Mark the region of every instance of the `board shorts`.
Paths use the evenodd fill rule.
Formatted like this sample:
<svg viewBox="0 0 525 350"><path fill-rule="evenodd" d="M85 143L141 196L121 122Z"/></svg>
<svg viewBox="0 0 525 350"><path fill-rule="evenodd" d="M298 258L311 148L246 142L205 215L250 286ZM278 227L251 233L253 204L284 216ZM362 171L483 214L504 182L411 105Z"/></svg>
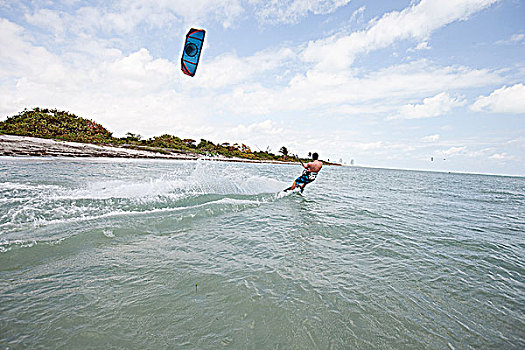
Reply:
<svg viewBox="0 0 525 350"><path fill-rule="evenodd" d="M310 172L306 171L294 181L298 184L307 184L312 182L316 179L317 173L315 172Z"/></svg>

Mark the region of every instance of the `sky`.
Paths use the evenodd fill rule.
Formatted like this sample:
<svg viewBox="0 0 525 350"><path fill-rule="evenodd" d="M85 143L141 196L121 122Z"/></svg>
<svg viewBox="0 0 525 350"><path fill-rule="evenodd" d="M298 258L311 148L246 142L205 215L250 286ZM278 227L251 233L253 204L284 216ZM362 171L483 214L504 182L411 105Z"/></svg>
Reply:
<svg viewBox="0 0 525 350"><path fill-rule="evenodd" d="M202 0L24 1L0 0L0 120L32 107L55 108L98 121L117 136L132 132L147 138L168 133L182 138L205 139L214 142L245 143L255 151L262 149L277 153L282 145L301 156L318 151L321 159L377 167L517 175L525 175L525 0L318 0ZM206 29L205 43L195 78L181 73L180 59L186 34L190 28Z"/></svg>

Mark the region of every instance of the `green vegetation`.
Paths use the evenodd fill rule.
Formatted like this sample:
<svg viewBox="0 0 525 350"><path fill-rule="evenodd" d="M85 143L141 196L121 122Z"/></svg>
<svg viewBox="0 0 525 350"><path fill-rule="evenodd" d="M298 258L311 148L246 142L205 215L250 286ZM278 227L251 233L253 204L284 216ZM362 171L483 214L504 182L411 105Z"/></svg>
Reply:
<svg viewBox="0 0 525 350"><path fill-rule="evenodd" d="M88 143L104 144L113 143L115 139L110 132L101 125L91 120L85 119L63 111L36 108L32 110L26 110L14 116L8 118L4 121L0 123L0 133L24 136L28 136L44 138L50 138Z"/></svg>
<svg viewBox="0 0 525 350"><path fill-rule="evenodd" d="M0 123L0 134L6 134L56 139L77 142L116 146L153 151L168 154L172 152L185 153L196 153L211 156L221 155L227 157L235 157L254 160L275 161L296 161L295 157L289 157L287 148L283 146L280 151L283 156L272 154L270 150L254 152L246 145L224 143L216 144L210 141L201 139L199 143L191 139L182 139L178 137L166 134L145 140L139 135L128 132L123 138L114 137L111 132L99 124L91 120L79 117L71 113L52 109L44 109L36 108L32 110L26 109L18 114L10 117Z"/></svg>

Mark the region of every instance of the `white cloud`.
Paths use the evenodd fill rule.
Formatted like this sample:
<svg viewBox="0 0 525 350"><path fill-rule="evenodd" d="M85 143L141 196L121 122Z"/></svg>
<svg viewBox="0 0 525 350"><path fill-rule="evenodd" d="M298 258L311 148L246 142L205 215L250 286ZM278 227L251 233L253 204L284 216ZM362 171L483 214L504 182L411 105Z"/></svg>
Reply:
<svg viewBox="0 0 525 350"><path fill-rule="evenodd" d="M314 1L306 0L251 0L250 2L255 4L257 16L264 22L277 23L293 23L298 21L301 17L305 17L310 13L316 15L324 15L332 13L338 9L348 4L352 0L318 0Z"/></svg>
<svg viewBox="0 0 525 350"><path fill-rule="evenodd" d="M28 22L59 34L65 30L75 35L84 34L92 34L99 31L116 35L128 35L139 26L143 24L151 28L159 28L174 23L182 23L184 28L190 25L203 25L207 23L216 22L221 24L226 28L232 25L237 18L244 12L241 0L194 0L190 1L184 0L144 0L140 1L132 0L103 1L95 6L82 6L70 12L61 11L43 7L36 7L31 14L27 13L25 17ZM51 3L39 5L51 7Z"/></svg>
<svg viewBox="0 0 525 350"><path fill-rule="evenodd" d="M380 103L366 103L360 104L356 103L351 105L347 104L336 105L332 107L327 108L327 113L334 115L373 115L382 114L386 113L391 112L394 107L385 102L385 103L378 102Z"/></svg>
<svg viewBox="0 0 525 350"><path fill-rule="evenodd" d="M282 49L267 50L261 51L247 57L241 57L232 53L221 55L199 67L201 73L196 84L202 87L209 88L219 88L232 87L237 88L239 83L243 84L250 83L255 76L258 80L267 80L272 77L276 79L282 75L281 71L285 66L288 61L293 61L296 55L291 48L280 48Z"/></svg>
<svg viewBox="0 0 525 350"><path fill-rule="evenodd" d="M153 1L153 7L160 5L160 9L169 10L176 14L177 17L183 18L184 26L195 25L201 23L203 26L207 23L214 21L221 23L223 27L227 28L233 26L236 19L243 14L245 10L241 0L223 0L219 1L215 0L199 0L195 1L179 0L174 1L162 0Z"/></svg>
<svg viewBox="0 0 525 350"><path fill-rule="evenodd" d="M439 134L435 134L433 135L429 135L422 138L421 139L422 142L435 142L439 141L440 137L440 135Z"/></svg>
<svg viewBox="0 0 525 350"><path fill-rule="evenodd" d="M31 44L32 37L28 36L23 27L4 19L0 18L0 47L9 49L0 50L0 77L5 80L9 80L13 82L20 77L25 77L34 81L48 81L52 83L62 79L70 74L64 66L58 56L50 52L43 47Z"/></svg>
<svg viewBox="0 0 525 350"><path fill-rule="evenodd" d="M110 63L103 63L99 74L103 76L103 80L108 78L114 79L117 84L109 87L115 91L129 93L129 90L137 90L141 93L147 92L151 93L156 91L165 89L167 84L172 82L176 79L179 68L174 64L164 59L154 59L147 49L143 48L125 57L121 57Z"/></svg>
<svg viewBox="0 0 525 350"><path fill-rule="evenodd" d="M474 69L463 66L436 66L423 59L406 64L396 65L382 69L372 73L367 77L374 86L373 88L377 90L382 94L386 93L390 96L401 96L405 97L424 96L446 90L485 86L489 84L502 81L502 77L486 69Z"/></svg>
<svg viewBox="0 0 525 350"><path fill-rule="evenodd" d="M517 33L519 34L514 34L509 38L505 40L501 40L496 42L496 44L509 44L514 45L520 43L525 43L525 34L521 33Z"/></svg>
<svg viewBox="0 0 525 350"><path fill-rule="evenodd" d="M420 43L416 46L416 50L429 50L430 48L430 47L427 41L424 41Z"/></svg>
<svg viewBox="0 0 525 350"><path fill-rule="evenodd" d="M62 18L64 13L47 9L40 9L31 15L26 13L25 17L26 21L31 24L48 30L53 33L57 37L62 37L65 32L64 22Z"/></svg>
<svg viewBox="0 0 525 350"><path fill-rule="evenodd" d="M353 148L362 151L367 151L381 148L384 146L382 141L376 141L374 142L365 142L353 143Z"/></svg>
<svg viewBox="0 0 525 350"><path fill-rule="evenodd" d="M525 147L525 136L521 136L523 137L517 137L519 138L512 139L506 142L507 145L515 145L519 147Z"/></svg>
<svg viewBox="0 0 525 350"><path fill-rule="evenodd" d="M353 12L350 19L350 22L355 21L361 21L366 8L365 6L361 6L361 7Z"/></svg>
<svg viewBox="0 0 525 350"><path fill-rule="evenodd" d="M286 134L285 129L272 120L267 119L267 120L257 123L247 124L249 125L241 124L237 125L237 126L227 130L216 136L219 139L228 139L233 141L231 142L241 142L264 145L268 143L277 144L282 141Z"/></svg>
<svg viewBox="0 0 525 350"><path fill-rule="evenodd" d="M525 114L525 86L520 83L509 87L505 86L492 92L489 96L479 96L476 100L470 107L473 111L482 112L516 114Z"/></svg>
<svg viewBox="0 0 525 350"><path fill-rule="evenodd" d="M415 48L411 48L407 49L407 52L412 52L424 50L430 50L431 48L427 41L423 41L419 43L418 43L416 47Z"/></svg>
<svg viewBox="0 0 525 350"><path fill-rule="evenodd" d="M498 160L513 160L516 158L514 157L515 156L509 155L505 152L501 153L496 153L489 157L489 159Z"/></svg>
<svg viewBox="0 0 525 350"><path fill-rule="evenodd" d="M525 34L521 33L519 34L515 34L511 36L510 41L515 43L516 42L521 42L525 40Z"/></svg>
<svg viewBox="0 0 525 350"><path fill-rule="evenodd" d="M456 158L480 158L487 159L485 158L494 159L503 159L504 156L507 159L506 153L494 154L495 148L493 147L487 147L481 148L474 146L474 150L466 146L453 146L448 149L441 152L445 157ZM488 155L492 154L492 156Z"/></svg>
<svg viewBox="0 0 525 350"><path fill-rule="evenodd" d="M455 107L464 105L466 101L450 97L448 93L443 92L433 97L425 98L422 104L408 104L401 107L398 114L388 117L388 119L414 119L436 117L448 113Z"/></svg>
<svg viewBox="0 0 525 350"><path fill-rule="evenodd" d="M461 154L465 154L467 151L467 147L465 146L453 146L448 149L443 151L442 153L447 156Z"/></svg>
<svg viewBox="0 0 525 350"><path fill-rule="evenodd" d="M393 11L371 21L368 29L356 32L346 36L337 36L310 42L303 55L305 61L315 63L319 69L344 70L352 64L357 54L364 53L389 46L396 41L409 39L424 40L428 38L432 32L452 22L467 19L470 15L483 9L498 1L496 0L457 0L453 1L424 0L401 11Z"/></svg>
<svg viewBox="0 0 525 350"><path fill-rule="evenodd" d="M432 106L440 108L441 113L448 112L450 108L463 105L465 101L442 93L443 89L460 89L490 85L502 81L501 76L486 70L475 70L465 67L436 67L423 60L390 67L359 77L351 73L341 74L329 74L314 70L293 76L285 86L274 80L265 85L264 80L274 76L280 76L281 72L274 73L273 67L280 67L278 61L264 63L264 56L255 55L245 59L234 56L231 62L240 62L238 71L226 64L223 69L227 72L231 69L231 74L225 74L221 70L222 58L207 64L210 68L204 67L196 84L203 88L210 87L227 87L224 91L216 90L217 95L213 102L214 110L226 111L245 116L290 112L298 112L324 114L330 110L332 114L345 115L369 114L379 116L391 115L398 116L403 107L408 101L434 94L442 95L430 99L423 107L413 107L414 111L403 117L414 117L415 111L430 113ZM284 58L293 63L293 52ZM248 60L254 64L246 64L244 60Z"/></svg>

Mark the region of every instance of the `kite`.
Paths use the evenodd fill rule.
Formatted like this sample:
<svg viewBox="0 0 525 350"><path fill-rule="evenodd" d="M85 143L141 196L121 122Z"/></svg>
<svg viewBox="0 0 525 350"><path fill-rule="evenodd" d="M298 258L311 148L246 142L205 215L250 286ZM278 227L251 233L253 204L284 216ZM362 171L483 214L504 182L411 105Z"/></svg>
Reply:
<svg viewBox="0 0 525 350"><path fill-rule="evenodd" d="M197 29L191 28L186 36L186 40L184 45L184 49L181 60L181 68L184 74L188 75L193 77L195 75L200 56L201 53L205 35L205 30L201 29Z"/></svg>

